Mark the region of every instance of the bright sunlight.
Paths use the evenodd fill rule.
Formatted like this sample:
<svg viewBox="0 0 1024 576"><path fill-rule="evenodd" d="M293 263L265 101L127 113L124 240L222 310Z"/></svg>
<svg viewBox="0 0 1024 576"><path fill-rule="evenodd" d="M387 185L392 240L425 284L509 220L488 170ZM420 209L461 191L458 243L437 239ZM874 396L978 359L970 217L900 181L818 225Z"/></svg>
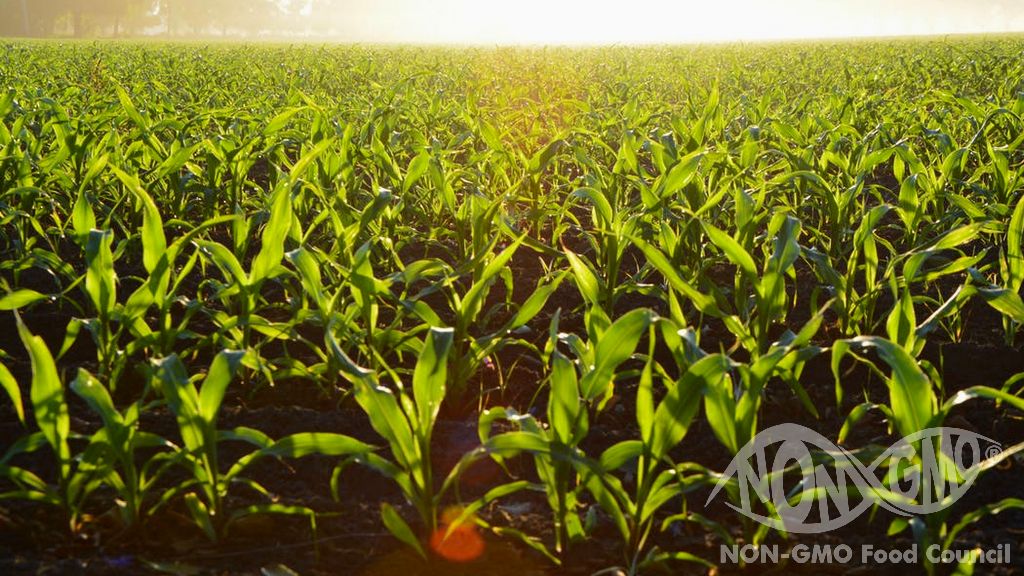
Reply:
<svg viewBox="0 0 1024 576"><path fill-rule="evenodd" d="M942 2L919 0L896 3L885 0L730 0L719 2L692 0L653 0L646 2L624 2L617 0L521 0L517 2L464 0L350 0L323 7L318 25L330 28L323 31L342 39L367 42L464 43L481 44L641 44L773 39L916 35L1016 31L1024 29L1024 8L1020 3L1004 0L949 0Z"/></svg>

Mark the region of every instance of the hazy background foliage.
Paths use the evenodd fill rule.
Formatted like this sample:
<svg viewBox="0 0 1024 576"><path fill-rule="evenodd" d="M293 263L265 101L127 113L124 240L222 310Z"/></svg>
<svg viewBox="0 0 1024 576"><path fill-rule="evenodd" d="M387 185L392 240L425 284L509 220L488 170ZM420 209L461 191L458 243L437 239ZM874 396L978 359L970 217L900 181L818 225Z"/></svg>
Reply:
<svg viewBox="0 0 1024 576"><path fill-rule="evenodd" d="M0 36L30 36L115 37L148 35L233 36L284 35L313 33L314 16L323 10L334 8L337 0L37 0L0 0Z"/></svg>
<svg viewBox="0 0 1024 576"><path fill-rule="evenodd" d="M637 7L615 0L75 0L0 0L0 36L115 37L175 37L324 38L349 42L471 44L669 44L685 42L984 33L1024 32L1024 4L1019 0L907 0L894 4L888 0L729 0L718 2L703 0L650 0Z"/></svg>

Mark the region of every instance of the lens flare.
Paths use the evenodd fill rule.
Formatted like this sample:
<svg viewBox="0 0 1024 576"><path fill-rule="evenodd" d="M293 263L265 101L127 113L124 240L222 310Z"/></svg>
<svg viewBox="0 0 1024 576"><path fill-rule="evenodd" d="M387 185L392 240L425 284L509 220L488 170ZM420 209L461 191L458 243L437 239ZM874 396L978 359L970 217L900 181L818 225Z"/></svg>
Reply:
<svg viewBox="0 0 1024 576"><path fill-rule="evenodd" d="M464 563L473 561L481 557L484 553L485 545L483 538L478 532L473 517L471 516L455 527L451 528L452 524L459 518L463 511L463 509L456 507L446 509L442 515L440 525L430 537L430 548L440 557L451 562Z"/></svg>

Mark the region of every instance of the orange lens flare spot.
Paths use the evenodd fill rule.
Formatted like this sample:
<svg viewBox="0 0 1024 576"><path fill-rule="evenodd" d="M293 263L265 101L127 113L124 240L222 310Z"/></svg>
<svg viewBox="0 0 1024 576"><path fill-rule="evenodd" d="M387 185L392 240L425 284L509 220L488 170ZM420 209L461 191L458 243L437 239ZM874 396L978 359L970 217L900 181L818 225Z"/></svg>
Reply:
<svg viewBox="0 0 1024 576"><path fill-rule="evenodd" d="M449 527L460 515L462 510L458 508L449 508L441 516L441 523L438 529L431 535L430 546L434 553L447 561L462 563L474 561L483 555L485 547L484 540L477 530L472 518L467 519L449 532Z"/></svg>

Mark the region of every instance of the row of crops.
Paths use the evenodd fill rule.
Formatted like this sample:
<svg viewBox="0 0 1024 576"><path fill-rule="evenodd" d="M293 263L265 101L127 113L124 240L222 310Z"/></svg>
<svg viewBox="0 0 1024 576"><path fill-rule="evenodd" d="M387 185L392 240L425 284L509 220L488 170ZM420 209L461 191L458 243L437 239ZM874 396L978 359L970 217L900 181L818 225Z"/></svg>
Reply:
<svg viewBox="0 0 1024 576"><path fill-rule="evenodd" d="M1008 38L941 41L577 50L263 47L98 43L9 43L0 45L0 279L0 381L10 400L1 409L0 506L58 511L53 531L97 548L147 545L147 527L174 514L210 545L230 543L233 526L257 515L295 516L310 527L292 539L319 542L325 510L271 488L260 467L271 460L301 471L304 461L329 462L332 471L319 489L342 501L364 497L339 488L356 469L372 469L402 498L375 502L378 524L425 561L472 560L484 552L480 534L512 542L559 570L574 570L572 550L603 543L596 560L635 575L663 566L704 570L719 561L717 548L679 545L679 525L718 544L800 541L725 509L704 511L704 494L722 479L723 465L782 412L868 459L878 445L956 419L1003 443L1003 452L984 465L984 475L1020 478L1024 371L1016 363L1024 321L1023 42ZM964 538L978 522L1022 522L1020 489L988 489L973 506L903 519L880 511L859 528L946 549L977 544ZM221 425L223 410L243 411L255 396L288 406L299 389L319 407L365 423L366 434ZM949 367L932 353L959 346L979 362L1008 357L981 381L948 380ZM503 502L530 497L546 506L544 529L530 531L494 513ZM434 431L444 421L470 422L475 441L458 454L440 454ZM465 485L463 474L487 462L502 470L483 487ZM690 429L709 433L687 445Z"/></svg>

